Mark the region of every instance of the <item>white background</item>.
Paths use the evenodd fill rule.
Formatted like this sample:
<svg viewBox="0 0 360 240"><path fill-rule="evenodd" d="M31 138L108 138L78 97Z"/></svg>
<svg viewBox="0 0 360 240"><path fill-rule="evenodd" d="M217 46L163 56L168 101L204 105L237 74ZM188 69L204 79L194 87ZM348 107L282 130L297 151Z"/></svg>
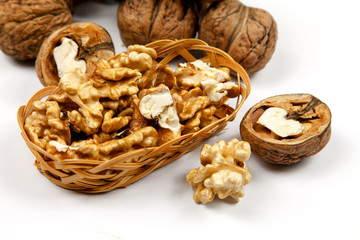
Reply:
<svg viewBox="0 0 360 240"><path fill-rule="evenodd" d="M207 143L212 144L222 139L229 140L235 137L240 138L239 124L245 112L258 101L277 94L296 93L310 93L326 103L332 111L332 135L329 143L320 153L290 167L273 166L252 155L248 162L253 178L245 188L245 196L237 204L219 200L206 205L195 204L192 198L193 191L184 178L191 169L200 167L199 148L162 168L126 188L114 190L106 194L88 195L60 188L52 183L33 166L34 158L21 137L16 118L17 109L28 101L35 92L43 88L36 76L33 62L18 62L0 53L0 114L0 239L90 239L123 239L224 239L228 237L234 239L360 239L360 209L359 186L360 182L359 131L359 76L360 39L358 10L353 0L330 1L243 0L246 5L262 8L270 12L277 21L279 37L274 55L266 68L252 77L252 92L235 119L221 134L208 139ZM117 53L125 49L121 42L116 21L117 1L88 2L75 8L74 21L90 21L100 24L109 31L115 44Z"/></svg>

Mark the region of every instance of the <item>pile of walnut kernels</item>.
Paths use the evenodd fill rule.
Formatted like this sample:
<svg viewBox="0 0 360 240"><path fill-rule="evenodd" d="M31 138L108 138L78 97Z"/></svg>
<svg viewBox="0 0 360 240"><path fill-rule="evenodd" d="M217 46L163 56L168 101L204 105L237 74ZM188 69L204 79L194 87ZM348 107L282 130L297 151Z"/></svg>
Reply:
<svg viewBox="0 0 360 240"><path fill-rule="evenodd" d="M60 79L57 94L51 94L46 101L34 101L33 110L26 119L24 128L31 140L38 146L59 159L78 159L85 158L105 161L126 152L145 147L155 147L180 136L184 134L196 132L217 120L226 116L227 107L223 104L230 98L237 97L240 93L240 89L237 83L231 82L230 70L226 68L215 68L200 60L179 64L174 71L169 65L161 66L155 61L157 54L155 50L141 45L135 45L129 46L127 51L121 53L110 59L97 61L95 71L86 74L86 64L76 59L72 52L77 52L76 44L70 39L64 38L59 46L54 49L54 57L56 61ZM244 163L250 156L250 146L246 143L244 147L238 149L225 146L229 149L224 152L225 156L227 152L235 153L236 151L245 149L245 156L240 159L235 156L226 156L227 162L213 162L203 169L199 169L199 176L211 175L232 181L238 181L237 188L224 190L215 184L219 180L213 179L214 186L210 188L195 179L193 170L186 181L195 189L194 199L198 202L206 203L212 200L216 194L222 197L231 196L236 199L243 195L241 187L249 181L251 177L248 169ZM218 174L208 168L219 164L226 165L227 167L218 168ZM232 175L227 178L221 175L225 173ZM228 181L221 184L233 186ZM218 151L221 157L222 151ZM231 172L223 172L227 169Z"/></svg>
<svg viewBox="0 0 360 240"><path fill-rule="evenodd" d="M61 93L51 95L46 102L36 101L31 115L26 119L25 128L32 141L45 150L56 155L61 159L83 157L102 160L110 159L114 156L138 147L148 147L157 146L181 135L197 131L220 118L225 117L226 111L224 104L229 97L238 97L240 89L236 83L230 82L229 69L217 69L212 67L200 60L190 63L180 64L174 72L168 64L159 68L156 62L157 54L155 50L141 45L129 46L128 50L107 61L102 60L97 63L96 70L89 74L85 74L85 70L79 61L74 58L62 59L56 63L59 70ZM67 51L72 46L69 39L65 38L60 46L55 49L53 53ZM142 137L132 137L137 135ZM68 56L71 54L62 54Z"/></svg>

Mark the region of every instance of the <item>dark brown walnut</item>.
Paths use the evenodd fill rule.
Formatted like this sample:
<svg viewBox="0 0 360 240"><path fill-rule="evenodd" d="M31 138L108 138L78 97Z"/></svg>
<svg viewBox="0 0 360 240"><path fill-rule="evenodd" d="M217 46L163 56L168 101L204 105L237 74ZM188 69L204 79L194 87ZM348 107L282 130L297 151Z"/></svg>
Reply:
<svg viewBox="0 0 360 240"><path fill-rule="evenodd" d="M211 45L223 50L233 57L235 61L239 62L250 76L264 68L271 58L275 49L277 38L277 26L275 21L271 15L266 11L261 9L248 7L237 0L225 0L211 3L202 14L199 26L199 38Z"/></svg>
<svg viewBox="0 0 360 240"><path fill-rule="evenodd" d="M0 0L0 48L4 54L8 55L18 60L26 60L36 58L37 54L42 43L47 36L53 31L72 22L72 16L71 12L72 4L72 0L46 0L42 1L30 0Z"/></svg>
<svg viewBox="0 0 360 240"><path fill-rule="evenodd" d="M331 133L331 114L330 110L326 104L322 102L317 98L309 94L289 94L285 95L279 95L265 99L256 104L246 113L241 122L240 127L240 131L242 139L250 143L253 153L265 161L275 164L283 164L288 165L298 162L303 159L311 156L317 153L323 149L329 141ZM257 122L260 117L261 117L265 110L272 107L278 107L286 110L288 114L285 119L292 119L301 123L303 127L303 131L295 136L281 137L274 133L266 127Z"/></svg>
<svg viewBox="0 0 360 240"><path fill-rule="evenodd" d="M170 40L189 38L195 37L198 19L193 2L184 0L124 0L119 3L117 14L117 20L121 38L124 44L127 46L135 44L139 44L144 45L153 41L163 39L172 39Z"/></svg>
<svg viewBox="0 0 360 240"><path fill-rule="evenodd" d="M203 15L203 14L209 7L212 3L222 1L224 0L197 0L195 1L198 13L200 16Z"/></svg>
<svg viewBox="0 0 360 240"><path fill-rule="evenodd" d="M59 79L57 67L53 54L54 48L61 44L61 43L64 38L68 38L74 41L79 47L76 60L86 60L86 72L92 72L94 69L94 63L98 62L101 59L107 59L113 56L115 51L112 40L108 32L102 27L96 24L88 22L80 22L76 23L73 23L55 31L43 42L36 60L35 66L38 77L43 85L47 86L52 85L57 85L60 79Z"/></svg>

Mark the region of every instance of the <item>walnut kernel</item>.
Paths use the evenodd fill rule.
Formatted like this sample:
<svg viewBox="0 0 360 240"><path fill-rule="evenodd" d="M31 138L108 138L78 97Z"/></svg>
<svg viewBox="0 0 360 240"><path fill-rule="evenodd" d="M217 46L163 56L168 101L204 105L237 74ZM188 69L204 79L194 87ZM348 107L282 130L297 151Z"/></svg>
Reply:
<svg viewBox="0 0 360 240"><path fill-rule="evenodd" d="M242 187L250 182L251 178L251 175L248 168L245 163L250 158L251 151L249 143L234 138L227 143L223 139L212 145L206 144L201 148L200 159L203 166L197 169L193 169L187 174L186 179L189 185L193 186L194 193L193 198L195 202L205 204L212 201L217 194L220 199L230 197L237 201L244 196L244 193Z"/></svg>

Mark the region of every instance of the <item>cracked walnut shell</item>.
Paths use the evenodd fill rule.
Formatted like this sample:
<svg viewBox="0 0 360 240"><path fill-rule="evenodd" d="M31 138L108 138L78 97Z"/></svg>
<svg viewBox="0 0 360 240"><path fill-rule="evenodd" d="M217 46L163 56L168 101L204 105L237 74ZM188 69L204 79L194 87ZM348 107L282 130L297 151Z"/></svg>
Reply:
<svg viewBox="0 0 360 240"><path fill-rule="evenodd" d="M236 61L242 65L249 75L251 75L265 67L265 66L271 58L275 49L277 38L277 26L275 21L271 15L266 11L261 9L248 7L237 0L225 0L210 4L202 16L199 25L199 38L210 45L218 48L228 53Z"/></svg>
<svg viewBox="0 0 360 240"><path fill-rule="evenodd" d="M60 79L58 73L58 67L54 57L54 49L61 44L64 39L69 39L75 44L76 49L72 50L75 52L75 61L85 61L86 64L84 72L88 73L94 71L96 63L103 59L107 59L113 56L115 51L112 40L108 32L103 28L95 23L87 22L76 22L63 27L53 32L42 44L37 57L35 66L38 77L43 85L46 86L57 85Z"/></svg>
<svg viewBox="0 0 360 240"><path fill-rule="evenodd" d="M317 153L323 149L329 141L331 133L331 114L330 110L326 104L322 102L317 98L309 94L285 94L271 97L263 100L256 104L246 113L241 122L240 127L240 132L243 140L250 143L253 153L264 160L270 163L288 165L298 162ZM272 128L271 120L276 126L280 122L284 122L280 128L281 132L284 133L284 129L292 125L294 120L298 122L302 125L301 132L294 135L283 136ZM270 119L267 117L269 121L259 121L266 111L275 108L284 109L287 113L285 119L278 114L274 115ZM292 130L285 130L289 133Z"/></svg>
<svg viewBox="0 0 360 240"><path fill-rule="evenodd" d="M42 43L51 32L64 26L72 22L72 16L71 11L72 5L72 1L68 0L52 0L40 1L30 0L26 1L18 0L10 0L8 1L0 1L0 49L6 54L18 60L24 60L35 59Z"/></svg>
<svg viewBox="0 0 360 240"><path fill-rule="evenodd" d="M180 39L191 38L195 37L198 19L193 2L182 0L152 0L148 1L140 0L124 0L119 3L117 14L117 20L121 38L123 43L127 46L135 44L140 44L144 45L153 41L163 39L179 40Z"/></svg>

